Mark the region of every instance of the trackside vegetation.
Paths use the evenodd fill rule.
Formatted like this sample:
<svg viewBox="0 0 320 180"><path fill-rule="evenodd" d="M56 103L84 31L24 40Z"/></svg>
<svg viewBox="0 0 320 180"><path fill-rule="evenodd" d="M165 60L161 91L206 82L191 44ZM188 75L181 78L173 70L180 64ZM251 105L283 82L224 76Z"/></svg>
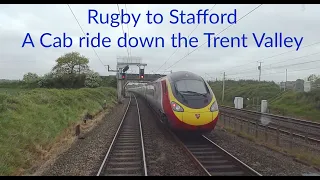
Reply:
<svg viewBox="0 0 320 180"><path fill-rule="evenodd" d="M57 64L49 73L43 76L39 76L34 73L28 73L24 76L22 81L16 81L0 80L0 175L21 175L29 172L40 158L45 156L65 130L81 122L85 115L95 115L103 110L112 108L116 103L117 96L115 87L116 83L115 78L102 77L97 73L90 70L88 64L90 60L76 52L72 52L64 55L56 60Z"/></svg>
<svg viewBox="0 0 320 180"><path fill-rule="evenodd" d="M264 81L260 82L251 80L242 80L238 81L228 80L225 83L225 91L224 100L222 103L222 81L209 82L218 100L219 104L224 105L230 106L234 107L233 101L235 97L239 96L244 98L244 108L259 111L260 109L261 100L268 100L268 105L270 113L304 119L314 121L320 122L320 89L315 89L309 92L296 92L292 90L281 91L279 85L273 82L268 82Z"/></svg>

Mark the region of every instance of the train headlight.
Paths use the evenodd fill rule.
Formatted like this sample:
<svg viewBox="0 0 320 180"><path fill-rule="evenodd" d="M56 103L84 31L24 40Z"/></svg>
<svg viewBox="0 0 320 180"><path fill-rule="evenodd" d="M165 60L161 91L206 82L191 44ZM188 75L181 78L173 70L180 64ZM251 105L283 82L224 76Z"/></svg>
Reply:
<svg viewBox="0 0 320 180"><path fill-rule="evenodd" d="M175 111L179 112L183 112L184 110L182 107L175 102L171 102L172 109Z"/></svg>
<svg viewBox="0 0 320 180"><path fill-rule="evenodd" d="M210 111L213 112L218 111L218 106L217 101L215 101L210 108Z"/></svg>

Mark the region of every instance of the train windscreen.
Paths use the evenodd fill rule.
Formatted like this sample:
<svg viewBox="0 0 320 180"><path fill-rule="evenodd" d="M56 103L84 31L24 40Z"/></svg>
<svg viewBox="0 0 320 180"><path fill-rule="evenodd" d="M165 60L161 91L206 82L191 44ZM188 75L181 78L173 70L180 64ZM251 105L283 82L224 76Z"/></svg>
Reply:
<svg viewBox="0 0 320 180"><path fill-rule="evenodd" d="M176 90L182 93L186 93L191 94L193 93L200 94L204 95L209 93L207 88L204 82L203 81L195 80L181 80L176 82L175 81L176 89Z"/></svg>

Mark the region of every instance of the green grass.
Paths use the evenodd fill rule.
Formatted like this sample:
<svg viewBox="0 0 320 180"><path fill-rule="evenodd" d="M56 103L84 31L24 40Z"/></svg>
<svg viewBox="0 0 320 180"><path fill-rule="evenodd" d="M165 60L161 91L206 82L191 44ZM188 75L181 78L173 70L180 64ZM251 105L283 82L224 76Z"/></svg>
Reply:
<svg viewBox="0 0 320 180"><path fill-rule="evenodd" d="M79 121L85 113L94 114L102 109L103 103L105 99L109 105L113 105L116 99L116 90L113 88L97 88L93 89L83 88L84 89L72 90L42 89L37 89L26 91L17 95L0 93L0 175L11 175L22 169L26 170L32 166L32 162L40 155L39 146L43 149L51 145L60 134L73 123Z"/></svg>
<svg viewBox="0 0 320 180"><path fill-rule="evenodd" d="M233 102L233 98L237 96L243 97L244 99L244 104L247 104L248 106L254 104L252 103L257 104L257 98L261 102L262 99L266 99L268 100L273 98L280 94L281 92L278 85L272 82L262 82L258 83L257 81L235 81L229 80L225 82L225 91L224 102L222 103L222 82L220 81L215 82L210 84L216 96L216 97L220 103L221 104L232 106L234 106ZM249 100L246 99L248 98Z"/></svg>
<svg viewBox="0 0 320 180"><path fill-rule="evenodd" d="M270 105L271 111L275 112L283 110L285 115L304 119L320 122L320 90L317 91L313 91L308 93L299 93L290 91L284 94L280 97L278 98Z"/></svg>
<svg viewBox="0 0 320 180"><path fill-rule="evenodd" d="M232 81L230 80L225 82L225 95L223 104L222 102L222 82L220 81L214 82L210 84L215 94L219 104L223 105L234 106L233 101L233 97L239 96L244 98L244 105L246 105L246 109L252 109L253 105L257 105L257 99L259 104L261 104L261 100L268 100L268 104L270 111L270 113L299 118L314 121L320 122L320 90L315 90L307 93L305 92L300 93L291 91L281 91L278 85L272 82L242 81Z"/></svg>
<svg viewBox="0 0 320 180"><path fill-rule="evenodd" d="M29 89L25 89L15 88L1 88L0 86L0 93L10 94L13 95L17 95L21 92L25 92L30 90Z"/></svg>

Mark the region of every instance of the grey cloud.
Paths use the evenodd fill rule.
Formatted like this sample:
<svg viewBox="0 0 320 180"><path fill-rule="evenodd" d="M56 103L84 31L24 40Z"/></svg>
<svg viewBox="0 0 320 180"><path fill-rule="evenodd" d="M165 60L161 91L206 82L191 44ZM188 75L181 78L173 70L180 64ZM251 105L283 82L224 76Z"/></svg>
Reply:
<svg viewBox="0 0 320 180"><path fill-rule="evenodd" d="M297 66L289 66L289 64L304 62L320 59L320 54L272 65L274 63L297 57L320 52L320 45L304 48L296 52L292 52L279 56L263 60L265 58L291 50L284 48L263 49L255 47L251 34L253 32L260 34L265 31L268 35L277 32L282 32L287 36L304 37L302 46L320 41L318 34L320 30L319 5L305 5L305 11L301 5L264 5L219 35L230 37L245 34L249 37L248 48L209 48L205 45L195 51L168 70L189 70L205 77L205 72L214 78L221 78L221 72L226 71L227 77L236 79L242 77L250 79L258 77L257 61L262 60L262 80L284 81L284 74L279 72L285 72L285 67L272 70L264 70L264 66L273 68L278 66L287 65L289 81L298 78L303 78L314 72L318 72L320 68L320 62L310 63ZM112 48L95 48L103 64L98 59L91 48L78 48L76 43L70 48L45 49L40 47L32 48L20 48L26 33L30 32L34 40L38 40L41 34L48 32L60 37L64 31L77 43L77 37L84 36L67 5L1 5L0 6L0 78L21 79L23 74L30 71L43 74L49 71L58 57L70 51L78 51L89 58L91 68L103 75L114 74L106 72L104 65L109 65L115 69L117 56L127 56L127 48L117 48L116 39L123 35L121 26L115 28L105 25L88 24L88 9L95 9L101 13L118 13L117 5L70 5L78 19L85 32L95 35L100 32L102 36L109 36L112 40ZM170 38L173 33L181 33L186 37L197 25L187 25L177 24L173 25L168 22L170 20L169 13L171 9L177 9L195 13L200 9L211 9L213 4L206 5L127 5L128 13L142 13L141 18L136 28L133 28L133 23L128 24L130 37L143 37L160 36L165 38L165 48L131 48L132 56L142 56L144 62L148 64L146 72L155 71L164 63L175 50L175 48L170 47L171 42ZM210 11L217 13L229 13L236 8L238 13L238 19L258 5L245 4L239 5L222 5L218 4ZM191 35L199 38L199 45L205 43L207 39L202 33L207 32L218 33L229 25L213 25L199 25ZM183 48L179 49L159 71L163 71L182 58L194 48ZM145 13L149 10L153 13L160 12L164 17L164 22L160 24L146 24ZM127 32L127 25L123 25L124 31ZM132 67L131 70L137 71L137 67ZM119 6L124 9L124 4ZM309 69L318 67L318 69ZM294 72L294 70L302 70Z"/></svg>

